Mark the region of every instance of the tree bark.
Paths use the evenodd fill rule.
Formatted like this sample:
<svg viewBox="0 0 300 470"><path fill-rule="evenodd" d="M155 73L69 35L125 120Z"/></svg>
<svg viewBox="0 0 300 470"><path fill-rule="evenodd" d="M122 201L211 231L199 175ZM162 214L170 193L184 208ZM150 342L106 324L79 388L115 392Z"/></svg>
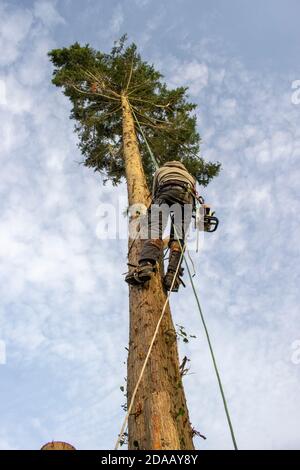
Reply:
<svg viewBox="0 0 300 470"><path fill-rule="evenodd" d="M192 431L179 366L176 332L172 321L170 309L168 305L135 399L134 404L128 423L128 449L160 449L165 450L194 449ZM161 272L157 272L149 283L143 287L129 286L129 312L130 316L129 337L129 351L127 367L127 402L129 406L132 394L137 381L166 298L166 294L162 286ZM126 95L122 94L123 129L123 143L129 205L141 203L147 206L151 203L148 187L144 172L131 109ZM130 252L128 262L137 265L142 241L138 239L133 243L129 238Z"/></svg>

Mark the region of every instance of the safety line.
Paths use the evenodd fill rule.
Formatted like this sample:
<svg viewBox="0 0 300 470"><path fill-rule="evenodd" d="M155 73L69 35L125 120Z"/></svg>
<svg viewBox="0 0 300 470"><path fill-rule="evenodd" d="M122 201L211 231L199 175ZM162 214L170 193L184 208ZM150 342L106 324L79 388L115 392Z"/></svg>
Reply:
<svg viewBox="0 0 300 470"><path fill-rule="evenodd" d="M235 450L239 450L238 449L234 432L228 407L223 387L218 368L210 337L204 316L202 310L197 292L196 291L192 275L185 255L180 243L179 243L188 273L197 304L201 319L205 332L210 352L219 387L222 398L223 403L228 424L233 444ZM173 223L175 234L178 240L177 231Z"/></svg>
<svg viewBox="0 0 300 470"><path fill-rule="evenodd" d="M156 169L156 171L159 167L158 163L150 147L146 137L141 126L131 105L130 106L131 110L136 122L143 137L150 155Z"/></svg>
<svg viewBox="0 0 300 470"><path fill-rule="evenodd" d="M172 290L177 277L177 276L182 259L183 255L182 251L180 258L172 283L165 302L155 330L143 365L138 379L131 398L129 406L120 431L114 450L117 450L127 425L129 417L131 413L137 391L143 376L146 367L157 335L159 330L160 325L162 321L169 299ZM185 248L185 243L184 246Z"/></svg>
<svg viewBox="0 0 300 470"><path fill-rule="evenodd" d="M235 450L239 450L238 449L235 436L229 411L221 379L212 345L209 334L208 330L197 293L195 287L193 279L186 257L184 253L184 249L179 242L181 249L182 255L186 264L192 287L196 300L201 319L203 325L209 348L212 360L218 383L221 395L230 432L233 444ZM158 167L157 163L144 133L135 114L134 115L135 119L141 131L152 159L155 161L157 167ZM176 232L177 232L174 223L173 225ZM178 240L178 234L176 233L176 236ZM134 113L133 108L132 111Z"/></svg>
<svg viewBox="0 0 300 470"><path fill-rule="evenodd" d="M170 290L168 293L161 315L159 319L151 342L148 351L131 399L129 407L127 412L119 435L115 446L115 450L118 449L120 442L125 430L133 405L136 394L151 353L153 345L159 330L159 327L163 318L167 304L169 301L170 294L174 285L182 259L184 258L193 290L196 300L201 319L205 332L212 360L218 383L228 423L233 444L235 450L238 450L234 432L226 399L216 360L209 334L200 303L189 267L184 253L186 242L184 242L183 248L180 242L179 243L181 250L181 255L172 283ZM142 134L150 155L157 169L159 167L150 147L146 137L134 112L131 106L132 112ZM178 240L178 235L174 223L173 225L175 233Z"/></svg>

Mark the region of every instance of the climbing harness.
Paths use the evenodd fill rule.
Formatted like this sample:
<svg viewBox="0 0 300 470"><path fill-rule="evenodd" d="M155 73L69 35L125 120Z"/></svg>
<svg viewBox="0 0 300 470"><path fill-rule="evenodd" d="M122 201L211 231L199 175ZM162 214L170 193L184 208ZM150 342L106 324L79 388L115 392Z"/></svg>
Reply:
<svg viewBox="0 0 300 470"><path fill-rule="evenodd" d="M193 208L193 214L192 216L195 220L195 227L197 234L197 245L196 252L198 252L199 240L199 231L203 230L210 233L214 232L218 229L219 222L218 218L215 216L215 212L211 212L211 208L207 203L206 205L203 197L197 193L196 189L187 184L180 182L179 184L189 192L192 196L194 201ZM154 166L156 170L160 167L151 149L147 139L133 108L130 106L135 121L142 135L147 148ZM166 187L169 185L171 186L170 182L163 185L158 189ZM135 241L134 239L129 250L130 252Z"/></svg>
<svg viewBox="0 0 300 470"><path fill-rule="evenodd" d="M157 323L152 339L149 346L147 354L134 389L131 398L126 415L123 422L120 433L115 446L115 450L117 450L123 437L133 406L137 391L143 376L145 370L156 338L168 303L171 292L172 292L179 272L182 259L184 259L195 297L201 320L205 333L208 345L219 387L228 424L233 444L235 450L238 450L232 423L221 379L211 341L206 323L195 287L193 279L184 251L185 252L186 240L183 245L179 242L181 253L179 261L163 307L162 312ZM213 229L206 231L211 232L216 231L218 224L218 219L209 210L204 215L204 228L206 223L208 229L212 225ZM153 159L156 167L158 167L158 165L140 125L132 108L133 114L142 134L152 159ZM173 224L176 238L179 240L175 225ZM204 205L204 200L200 197L200 204Z"/></svg>

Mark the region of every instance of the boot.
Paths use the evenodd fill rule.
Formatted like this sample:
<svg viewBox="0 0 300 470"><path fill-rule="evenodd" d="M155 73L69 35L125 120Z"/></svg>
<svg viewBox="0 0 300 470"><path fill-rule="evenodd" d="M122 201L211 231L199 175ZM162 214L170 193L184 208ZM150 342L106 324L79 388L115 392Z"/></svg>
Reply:
<svg viewBox="0 0 300 470"><path fill-rule="evenodd" d="M171 241L169 245L170 245L170 252L168 266L167 271L171 271L176 272L176 271L178 264L182 258L181 255L182 251L180 245L178 241Z"/></svg>
<svg viewBox="0 0 300 470"><path fill-rule="evenodd" d="M163 283L167 291L171 290L171 288L175 273L177 269L178 264L181 259L181 248L179 243L176 239L170 242L170 253L168 266L166 275L164 277ZM172 288L172 292L178 292L181 283L184 285L180 277L183 275L183 268L179 267L175 281Z"/></svg>
<svg viewBox="0 0 300 470"><path fill-rule="evenodd" d="M146 282L150 280L155 270L155 265L154 265L150 262L144 262L144 263L138 266L131 272L127 274L124 281L131 285L142 285Z"/></svg>
<svg viewBox="0 0 300 470"><path fill-rule="evenodd" d="M183 274L184 270L184 268L180 267L177 273L176 279L175 280L173 284L173 282L175 274L175 271L169 270L167 272L163 280L163 284L166 290L169 291L174 292L178 292L180 284L182 284L185 288L185 285L181 278Z"/></svg>

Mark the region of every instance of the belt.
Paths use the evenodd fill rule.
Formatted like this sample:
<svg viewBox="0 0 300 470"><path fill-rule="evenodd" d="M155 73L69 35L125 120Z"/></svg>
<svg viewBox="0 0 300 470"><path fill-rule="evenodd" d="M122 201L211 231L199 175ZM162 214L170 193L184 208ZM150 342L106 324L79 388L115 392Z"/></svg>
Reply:
<svg viewBox="0 0 300 470"><path fill-rule="evenodd" d="M170 180L167 182L159 185L157 189L157 192L168 187L171 187L178 186L184 189L186 189L191 188L191 187L190 183L174 180Z"/></svg>
<svg viewBox="0 0 300 470"><path fill-rule="evenodd" d="M192 195L193 203L193 207L195 210L196 204L196 196L194 188L192 188L191 184L187 182L186 183L182 181L173 180L169 180L169 181L165 183L158 186L155 192L154 198L155 197L157 197L159 193L163 190L166 190L167 188L174 189L174 187L180 187L181 189L185 189L185 191L190 193Z"/></svg>

